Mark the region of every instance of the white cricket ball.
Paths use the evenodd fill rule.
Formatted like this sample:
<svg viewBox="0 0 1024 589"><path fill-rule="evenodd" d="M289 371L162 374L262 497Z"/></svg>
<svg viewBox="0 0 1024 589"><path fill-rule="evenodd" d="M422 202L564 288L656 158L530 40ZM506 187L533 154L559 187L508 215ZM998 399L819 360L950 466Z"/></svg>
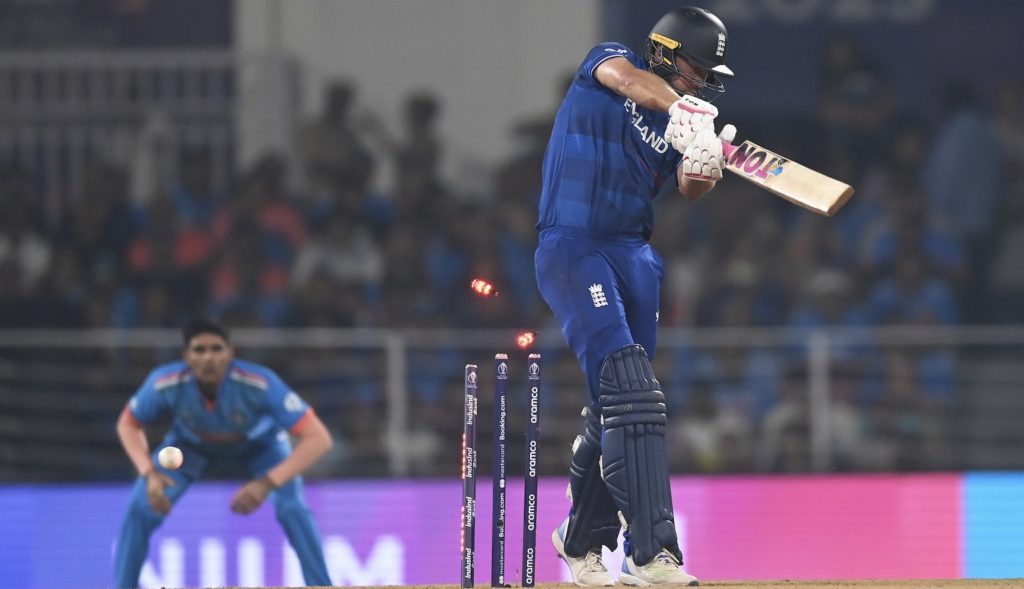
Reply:
<svg viewBox="0 0 1024 589"><path fill-rule="evenodd" d="M159 464L165 469L174 470L178 469L183 464L183 453L179 448L172 446L167 446L160 450L158 457Z"/></svg>

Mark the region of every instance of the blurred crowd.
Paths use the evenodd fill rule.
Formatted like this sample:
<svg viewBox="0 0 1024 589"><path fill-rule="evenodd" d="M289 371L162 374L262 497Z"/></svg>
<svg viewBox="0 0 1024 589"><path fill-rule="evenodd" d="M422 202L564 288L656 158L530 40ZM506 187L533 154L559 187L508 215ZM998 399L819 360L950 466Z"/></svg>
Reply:
<svg viewBox="0 0 1024 589"><path fill-rule="evenodd" d="M490 190L470 193L444 170L443 99L426 91L407 96L401 115L389 118L361 103L356 83L340 80L328 89L321 114L298 129L295 154L270 155L240 172L226 191L213 188L210 151L200 146L181 150L172 182L144 195L133 191L138 170L98 160L88 165L81 199L38 194L37 171L6 161L0 173L0 327L175 327L194 313L216 316L232 327L552 327L552 318L536 292L532 266L541 161L553 113L545 113L508 131L517 153L494 169ZM817 111L780 120L735 120L741 135L856 186L857 194L834 219L819 218L737 179L726 178L713 193L693 205L667 194L659 198L653 243L665 260L661 326L778 326L794 330L793 350L768 357L756 351L714 354L680 352L662 378L677 395L678 468L706 472L808 469L806 374L799 335L818 326L916 325L1024 322L1024 104L1019 80L994 81L985 92L954 80L935 90L943 108L935 114L901 101L887 72L848 38L835 38L824 51ZM852 468L925 468L930 408L955 405L954 359L942 351L919 350L870 355L851 350L840 358L832 444ZM467 285L477 276L497 284L502 294L483 304ZM872 452L865 430L888 442ZM427 404L439 394L423 392Z"/></svg>

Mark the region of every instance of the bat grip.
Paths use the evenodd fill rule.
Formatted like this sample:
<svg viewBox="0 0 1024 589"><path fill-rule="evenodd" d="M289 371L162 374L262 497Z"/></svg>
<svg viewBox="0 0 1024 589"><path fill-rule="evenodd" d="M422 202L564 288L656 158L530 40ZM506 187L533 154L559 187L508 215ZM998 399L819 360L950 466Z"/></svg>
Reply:
<svg viewBox="0 0 1024 589"><path fill-rule="evenodd" d="M737 148L732 144L722 139L721 144L722 142L723 153L725 160L728 161L731 157L733 153Z"/></svg>

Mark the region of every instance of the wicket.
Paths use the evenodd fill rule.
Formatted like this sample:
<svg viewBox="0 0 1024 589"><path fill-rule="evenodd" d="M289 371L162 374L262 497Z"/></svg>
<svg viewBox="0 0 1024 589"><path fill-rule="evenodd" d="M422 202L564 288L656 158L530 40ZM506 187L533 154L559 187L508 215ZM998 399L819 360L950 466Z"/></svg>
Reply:
<svg viewBox="0 0 1024 589"><path fill-rule="evenodd" d="M492 517L492 538L491 587L505 587L505 548L506 494L506 454L508 359L507 354L495 354L495 383L493 448Z"/></svg>
<svg viewBox="0 0 1024 589"><path fill-rule="evenodd" d="M528 359L529 405L526 432L526 451L524 471L524 513L523 536L522 587L534 587L535 582L534 577L536 561L536 535L537 513L538 478L539 410L540 371L540 354L530 354Z"/></svg>
<svg viewBox="0 0 1024 589"><path fill-rule="evenodd" d="M465 370L465 386L464 429L462 437L462 472L463 496L461 514L461 532L460 541L461 563L461 586L465 589L471 589L474 585L475 553L476 477L476 458L475 437L477 409L477 365L466 365Z"/></svg>
<svg viewBox="0 0 1024 589"><path fill-rule="evenodd" d="M494 401L492 505L491 587L505 587L505 552L507 525L507 490L506 467L507 445L508 383L509 367L507 354L495 354L495 396ZM538 491L539 400L541 384L541 355L533 353L528 356L528 405L525 434L522 579L522 587L535 587ZM465 400L464 429L462 437L462 472L463 494L461 525L461 588L472 589L475 580L476 452L476 421L478 401L478 380L477 365L470 364L465 366Z"/></svg>

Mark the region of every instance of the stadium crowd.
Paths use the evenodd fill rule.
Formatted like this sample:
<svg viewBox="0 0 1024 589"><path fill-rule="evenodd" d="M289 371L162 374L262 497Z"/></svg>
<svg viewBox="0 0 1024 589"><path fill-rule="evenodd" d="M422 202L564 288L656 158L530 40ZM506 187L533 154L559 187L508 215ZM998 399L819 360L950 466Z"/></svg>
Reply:
<svg viewBox="0 0 1024 589"><path fill-rule="evenodd" d="M6 161L0 181L0 328L176 327L195 313L215 316L231 327L550 327L553 323L535 290L533 256L540 165L550 118L527 121L508 132L520 149L494 171L491 190L472 194L442 172L446 146L439 125L445 114L443 99L425 92L409 95L394 134L360 103L357 85L342 80L330 88L321 116L299 129L294 157L269 156L240 172L226 193L212 188L210 153L200 147L181 152L175 181L153 194L132 193L134 169L96 160L85 173L83 196L75 201L37 193L36 171ZM847 39L835 39L825 53L816 115L795 121L785 136L763 120L736 120L740 133L857 186L857 195L835 219L821 219L728 177L715 192L696 204L665 196L659 199L654 244L666 260L661 319L662 326L773 326L793 329L792 351L678 352L663 380L676 408L674 469L689 472L796 471L809 470L803 357L797 336L814 327L910 324L1005 323L1024 321L1024 119L1021 85L1008 83L977 101L969 87L950 81L940 113L915 112L894 94L886 73ZM955 359L945 350L916 349L869 356L840 350L832 423L841 467L857 469L931 469L940 408L955 405ZM361 458L380 449L370 410L351 414L337 432L357 458L327 466L329 474L381 474ZM422 381L412 389L426 415L446 420L445 382ZM501 295L482 306L468 286L473 277L485 277L501 288ZM447 464L424 459L418 474L446 474ZM382 392L367 387L355 394L371 408ZM559 416L575 431L576 407ZM426 427L423 448L437 447ZM558 455L550 469L560 473L565 461Z"/></svg>

